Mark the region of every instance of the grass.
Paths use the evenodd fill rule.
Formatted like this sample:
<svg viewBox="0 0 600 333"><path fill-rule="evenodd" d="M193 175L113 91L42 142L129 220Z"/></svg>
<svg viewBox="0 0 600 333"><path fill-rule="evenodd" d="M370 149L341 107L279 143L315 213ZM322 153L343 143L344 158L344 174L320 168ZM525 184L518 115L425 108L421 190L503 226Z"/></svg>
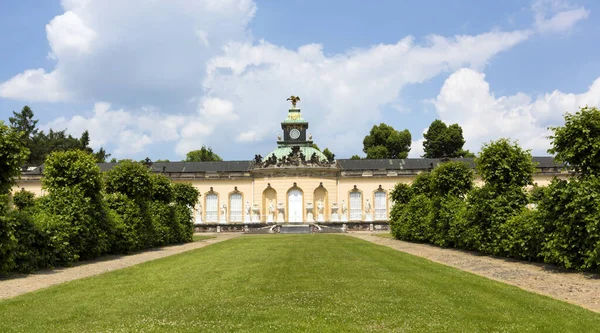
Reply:
<svg viewBox="0 0 600 333"><path fill-rule="evenodd" d="M193 237L193 242L200 241L208 239L215 238L215 236L209 235L202 235L194 234Z"/></svg>
<svg viewBox="0 0 600 333"><path fill-rule="evenodd" d="M221 332L239 331L244 332L391 332L420 331L439 332L592 332L600 328L600 315L579 307L527 292L520 289L343 235L256 235L237 238L185 253L97 276L60 285L0 302L0 332L73 332L118 331Z"/></svg>

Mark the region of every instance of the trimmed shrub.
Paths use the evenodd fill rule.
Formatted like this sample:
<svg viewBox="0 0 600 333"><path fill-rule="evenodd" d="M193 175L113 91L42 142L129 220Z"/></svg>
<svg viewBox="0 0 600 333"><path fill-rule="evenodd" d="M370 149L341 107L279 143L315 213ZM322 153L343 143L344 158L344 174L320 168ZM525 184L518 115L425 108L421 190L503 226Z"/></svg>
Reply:
<svg viewBox="0 0 600 333"><path fill-rule="evenodd" d="M392 221L391 227L393 236L398 239L411 241L424 242L429 241L431 232L429 229L429 220L431 219L432 207L432 201L426 194L420 194L412 198L411 200L398 215L399 215L398 219Z"/></svg>
<svg viewBox="0 0 600 333"><path fill-rule="evenodd" d="M469 165L462 162L446 162L436 167L430 174L430 187L433 194L439 196L455 196L463 198L473 187L474 174Z"/></svg>
<svg viewBox="0 0 600 333"><path fill-rule="evenodd" d="M13 196L13 205L19 210L23 210L34 206L35 202L35 194L29 191L23 190L25 189L21 189L20 191L14 193Z"/></svg>
<svg viewBox="0 0 600 333"><path fill-rule="evenodd" d="M476 168L478 173L484 181L488 187L492 187L495 191L500 192L504 190L512 191L512 188L520 188L533 183L533 174L535 170L535 165L529 150L522 149L516 142L514 143L507 139L501 139L484 144L478 157L475 158Z"/></svg>
<svg viewBox="0 0 600 333"><path fill-rule="evenodd" d="M113 211L109 214L113 219L114 232L112 236L113 243L111 253L126 253L143 249L151 246L154 242L155 231L148 209L147 204L140 206L138 201L134 200L121 193L106 194L105 198L107 206Z"/></svg>
<svg viewBox="0 0 600 333"><path fill-rule="evenodd" d="M412 199L413 195L413 191L411 187L411 185L403 183L397 183L392 191L390 191L390 197L394 204L398 204L403 205L407 203Z"/></svg>
<svg viewBox="0 0 600 333"><path fill-rule="evenodd" d="M42 187L46 189L50 192L55 189L79 187L85 197L99 197L102 189L102 179L100 173L100 169L96 164L95 158L89 153L79 150L71 150L67 151L57 151L50 154L46 159L44 166L44 176L42 180Z"/></svg>
<svg viewBox="0 0 600 333"><path fill-rule="evenodd" d="M96 257L109 251L110 246L109 242L110 224L105 210L100 201L96 202L95 198L86 197L80 187L76 186L71 188L62 188L54 189L47 195L40 199L40 212L34 215L36 222L44 232L50 234L50 245L56 256L56 263L51 263L52 266L59 264L69 264L81 259L87 259Z"/></svg>
<svg viewBox="0 0 600 333"><path fill-rule="evenodd" d="M14 267L14 253L16 246L16 239L14 235L14 223L12 218L8 216L8 195L4 194L0 194L0 275L11 271Z"/></svg>
<svg viewBox="0 0 600 333"><path fill-rule="evenodd" d="M411 185L411 188L414 196L415 195L423 194L430 195L434 193L432 193L431 184L431 173L429 172L422 172L417 175L415 179Z"/></svg>
<svg viewBox="0 0 600 333"><path fill-rule="evenodd" d="M34 222L34 211L30 209L10 212L14 222L15 236L17 243L14 260L15 264L14 270L23 273L29 273L42 268L48 267L50 263L55 262L53 255L48 246L49 242L48 236Z"/></svg>
<svg viewBox="0 0 600 333"><path fill-rule="evenodd" d="M145 201L151 198L153 191L153 185L150 172L147 167L146 167L140 163L126 160L126 161L121 162L112 169L105 173L105 184L107 193L121 193L132 199Z"/></svg>
<svg viewBox="0 0 600 333"><path fill-rule="evenodd" d="M495 191L495 187L486 184L481 188L474 189L469 195L467 201L468 205L465 218L467 223L467 228L461 243L469 249L491 254L500 255L504 253L501 245L500 230L503 224L522 210L528 201L525 192L520 188L513 188L509 191L505 190L499 193Z"/></svg>
<svg viewBox="0 0 600 333"><path fill-rule="evenodd" d="M546 262L557 264L565 268L599 272L600 268L600 195L600 178L590 175L584 178L577 178L567 181L555 179L548 187L547 194L539 204L538 209L543 221L546 240L543 246L542 256Z"/></svg>
<svg viewBox="0 0 600 333"><path fill-rule="evenodd" d="M523 208L519 213L513 216L500 226L499 234L500 242L501 254L509 257L534 261L538 260L545 240L544 227L540 217L539 211L535 210L531 210Z"/></svg>
<svg viewBox="0 0 600 333"><path fill-rule="evenodd" d="M150 178L151 182L152 190L151 200L160 202L165 203L169 203L173 201L174 195L174 187L170 179L164 175L160 174L152 174Z"/></svg>
<svg viewBox="0 0 600 333"><path fill-rule="evenodd" d="M432 210L429 229L430 231L430 242L436 245L444 247L452 247L459 243L463 235L466 222L465 218L466 208L466 202L458 197L448 195L441 197L436 197L432 202Z"/></svg>
<svg viewBox="0 0 600 333"><path fill-rule="evenodd" d="M199 199L200 195L199 191L195 187L189 183L172 183L173 190L174 198L173 197L175 203L192 208L196 205Z"/></svg>

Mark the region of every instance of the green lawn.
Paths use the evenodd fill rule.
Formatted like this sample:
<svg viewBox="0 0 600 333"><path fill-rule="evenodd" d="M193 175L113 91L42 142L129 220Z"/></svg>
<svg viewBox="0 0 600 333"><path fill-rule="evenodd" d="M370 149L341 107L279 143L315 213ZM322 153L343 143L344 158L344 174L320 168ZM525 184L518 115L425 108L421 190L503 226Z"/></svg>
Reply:
<svg viewBox="0 0 600 333"><path fill-rule="evenodd" d="M295 332L300 331L323 332L379 332L383 331L476 332L597 332L600 328L600 315L569 304L554 300L364 241L341 235L256 235L237 238L185 253L97 276L61 285L0 302L0 331L59 332L107 332L167 331L172 332Z"/></svg>

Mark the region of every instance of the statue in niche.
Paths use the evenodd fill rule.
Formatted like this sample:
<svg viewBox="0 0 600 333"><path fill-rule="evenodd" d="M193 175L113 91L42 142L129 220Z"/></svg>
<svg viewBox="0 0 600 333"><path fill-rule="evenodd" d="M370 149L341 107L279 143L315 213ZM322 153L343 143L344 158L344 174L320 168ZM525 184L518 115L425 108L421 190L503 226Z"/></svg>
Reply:
<svg viewBox="0 0 600 333"><path fill-rule="evenodd" d="M287 101L291 101L293 108L296 108L296 105L299 100L300 102L300 98L299 96L295 96L293 95L288 98L287 97Z"/></svg>
<svg viewBox="0 0 600 333"><path fill-rule="evenodd" d="M318 214L323 214L324 207L323 200L321 199L319 199L317 205Z"/></svg>
<svg viewBox="0 0 600 333"><path fill-rule="evenodd" d="M251 206L249 202L250 201L246 201L245 205L245 209L246 215L250 215L251 211Z"/></svg>
<svg viewBox="0 0 600 333"><path fill-rule="evenodd" d="M222 216L226 216L227 208L226 202L225 204L224 202L221 206L221 214Z"/></svg>
<svg viewBox="0 0 600 333"><path fill-rule="evenodd" d="M346 203L345 200L342 200L342 204L341 207L342 211L342 215L345 215L347 212L348 208Z"/></svg>
<svg viewBox="0 0 600 333"><path fill-rule="evenodd" d="M271 199L269 202L269 214L270 216L274 216L275 210L274 199Z"/></svg>
<svg viewBox="0 0 600 333"><path fill-rule="evenodd" d="M371 207L372 209L370 201L367 197L365 205L365 212L368 214L372 213L371 212Z"/></svg>

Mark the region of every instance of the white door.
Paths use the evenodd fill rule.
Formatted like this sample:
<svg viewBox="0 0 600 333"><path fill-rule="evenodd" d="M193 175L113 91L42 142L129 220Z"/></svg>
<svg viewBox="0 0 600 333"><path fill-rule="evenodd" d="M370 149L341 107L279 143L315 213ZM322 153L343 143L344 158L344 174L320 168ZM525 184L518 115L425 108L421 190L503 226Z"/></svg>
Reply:
<svg viewBox="0 0 600 333"><path fill-rule="evenodd" d="M302 191L295 189L288 192L288 222L302 222Z"/></svg>

